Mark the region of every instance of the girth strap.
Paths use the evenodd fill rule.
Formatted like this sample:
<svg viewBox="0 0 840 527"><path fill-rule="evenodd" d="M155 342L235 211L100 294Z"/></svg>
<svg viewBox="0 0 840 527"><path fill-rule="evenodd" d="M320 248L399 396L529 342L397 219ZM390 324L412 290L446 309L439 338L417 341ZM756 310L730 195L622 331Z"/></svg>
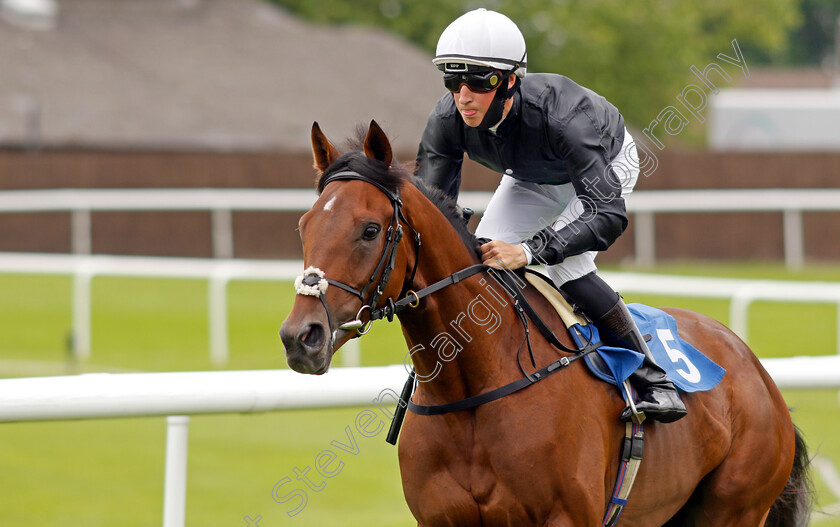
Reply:
<svg viewBox="0 0 840 527"><path fill-rule="evenodd" d="M614 527L618 522L620 516L628 500L641 464L644 448L644 433L642 423L629 421L625 424L625 435L619 468L613 494L608 505L602 523L602 527Z"/></svg>

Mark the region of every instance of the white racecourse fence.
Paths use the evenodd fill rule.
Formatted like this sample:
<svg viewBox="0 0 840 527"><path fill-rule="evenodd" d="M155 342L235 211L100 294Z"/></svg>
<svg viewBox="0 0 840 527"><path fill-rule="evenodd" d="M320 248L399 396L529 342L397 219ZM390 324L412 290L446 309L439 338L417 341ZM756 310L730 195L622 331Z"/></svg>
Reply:
<svg viewBox="0 0 840 527"><path fill-rule="evenodd" d="M71 212L72 250L77 254L91 253L91 211L122 211L203 210L212 212L212 238L215 257L228 258L233 257L232 211L307 211L317 199L314 190L304 189L62 189L54 190L0 191L0 212ZM685 212L782 212L785 262L789 267L800 267L804 261L804 246L802 213L806 211L840 211L840 189L751 189L747 190L711 190L637 191L627 198L627 210L635 216L635 253L638 264L651 265L656 259L655 231L655 215ZM461 192L459 203L480 213L485 209L492 192Z"/></svg>
<svg viewBox="0 0 840 527"><path fill-rule="evenodd" d="M72 248L75 256L20 254L11 253L0 256L0 272L62 273L74 275L74 353L83 359L90 355L90 281L97 275L204 278L209 280L210 355L214 364L223 365L227 360L226 287L232 279L290 279L301 271L299 264L279 261L239 260L229 259L233 254L232 211L306 211L316 200L315 191L307 189L59 189L59 190L0 191L0 212L31 212L66 211L72 214ZM802 212L807 211L840 211L840 189L764 189L746 190L643 191L634 193L627 202L629 212L635 215L635 251L639 262L649 264L655 261L654 214L682 212L781 211L783 215L785 256L788 266L797 267L803 263ZM91 211L150 211L155 210L204 210L212 212L212 235L215 260L198 259L86 256L91 250ZM754 300L778 300L838 303L838 353L840 349L840 286L835 284L762 282L757 281L674 278L623 274L614 284L617 289L628 292L644 292L732 299L731 324L734 330L747 340L747 309ZM459 203L478 212L484 211L492 192L462 192ZM351 349L345 365L353 365L357 352Z"/></svg>
<svg viewBox="0 0 840 527"><path fill-rule="evenodd" d="M407 374L404 365L385 367L337 368L320 377L298 374L288 370L122 374L98 373L59 377L26 378L0 380L0 422L40 421L149 416L168 416L164 481L163 527L183 527L185 521L189 414L250 413L293 409L379 405L393 405ZM780 388L801 388L840 387L840 355L763 360L763 364Z"/></svg>
<svg viewBox="0 0 840 527"><path fill-rule="evenodd" d="M14 253L0 253L0 272L35 274L68 274L74 276L72 309L74 352L79 359L88 359L91 354L91 284L95 276L158 277L208 279L208 318L210 361L220 367L227 363L229 354L227 293L228 285L232 280L291 280L303 271L303 263L299 261L141 257L92 255L65 255ZM619 272L601 272L602 276L617 290L624 293L641 293L671 296L730 299L730 326L743 340L748 341L748 311L753 302L760 300L786 302L816 302L831 303L837 305L837 351L840 355L840 283L711 278ZM351 348L344 357L344 365L358 365L358 349ZM351 341L352 348L358 341Z"/></svg>

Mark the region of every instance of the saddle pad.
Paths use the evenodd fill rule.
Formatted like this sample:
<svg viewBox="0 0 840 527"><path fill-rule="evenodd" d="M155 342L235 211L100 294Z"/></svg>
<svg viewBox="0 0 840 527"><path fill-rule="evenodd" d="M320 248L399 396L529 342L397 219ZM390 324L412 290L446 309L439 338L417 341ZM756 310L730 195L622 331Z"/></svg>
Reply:
<svg viewBox="0 0 840 527"><path fill-rule="evenodd" d="M629 304L628 307L641 333L653 337L647 344L654 358L677 388L685 392L705 391L711 389L719 383L726 371L679 336L675 319L664 311L641 304ZM597 352L609 370L610 374L597 370L588 355L585 361L595 375L605 381L614 384L620 384L642 363L643 355L633 350L603 346ZM598 341L597 329L591 324L586 326L576 325L569 330L579 347L591 338Z"/></svg>

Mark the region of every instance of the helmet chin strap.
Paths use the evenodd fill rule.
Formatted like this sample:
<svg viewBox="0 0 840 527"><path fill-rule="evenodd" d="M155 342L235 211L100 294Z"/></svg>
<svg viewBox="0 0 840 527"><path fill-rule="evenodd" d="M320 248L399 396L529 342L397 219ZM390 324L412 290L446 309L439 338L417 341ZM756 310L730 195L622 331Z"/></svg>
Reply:
<svg viewBox="0 0 840 527"><path fill-rule="evenodd" d="M506 101L513 96L520 82L518 75L513 86L509 88L509 77L516 69L505 73L504 77L505 81L496 90L495 95L482 121L476 128L481 131L487 130L495 126L500 123L503 117L504 107Z"/></svg>

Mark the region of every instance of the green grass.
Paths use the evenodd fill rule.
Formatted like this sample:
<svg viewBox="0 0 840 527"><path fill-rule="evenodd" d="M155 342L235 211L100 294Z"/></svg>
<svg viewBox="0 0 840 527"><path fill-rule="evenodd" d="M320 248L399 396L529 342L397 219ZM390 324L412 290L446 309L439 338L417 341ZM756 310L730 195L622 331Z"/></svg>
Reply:
<svg viewBox="0 0 840 527"><path fill-rule="evenodd" d="M334 440L346 443L345 426L352 425L359 408L246 415L196 416L191 419L187 508L188 526L245 525L244 517L262 515L261 526L383 525L414 526L403 500L395 449L384 442L384 432L371 439L357 436L358 455L340 451L329 445ZM71 328L71 278L0 274L0 376L25 376L97 371L180 371L210 369L207 335L207 287L204 281L98 278L93 281L93 353L88 363L78 364L67 355ZM145 526L161 524L165 430L164 417L92 421L7 424L0 433L0 525L13 527L82 525L89 526ZM227 369L286 368L277 330L292 306L293 296L290 283L234 282L229 288L230 360ZM830 354L836 352L836 307L830 305L759 302L750 310L750 344L760 357ZM785 396L811 449L840 466L840 409L836 390L785 391ZM728 277L840 281L840 267L811 268L795 273L773 265L684 265L656 268L655 272ZM299 501L279 503L272 498L273 487L284 478L296 479L296 472L314 466L316 456L327 448L336 452L343 468L337 477L326 479L310 471L314 483L326 486L319 492L309 491L307 507L293 518L286 515ZM401 363L406 351L398 324L378 323L362 341L362 366ZM689 308L728 322L728 301L628 295L625 300ZM830 494L823 480L815 477L822 507L840 501ZM815 526L840 527L839 519L814 521ZM793 320L809 322L809 329L801 329Z"/></svg>

